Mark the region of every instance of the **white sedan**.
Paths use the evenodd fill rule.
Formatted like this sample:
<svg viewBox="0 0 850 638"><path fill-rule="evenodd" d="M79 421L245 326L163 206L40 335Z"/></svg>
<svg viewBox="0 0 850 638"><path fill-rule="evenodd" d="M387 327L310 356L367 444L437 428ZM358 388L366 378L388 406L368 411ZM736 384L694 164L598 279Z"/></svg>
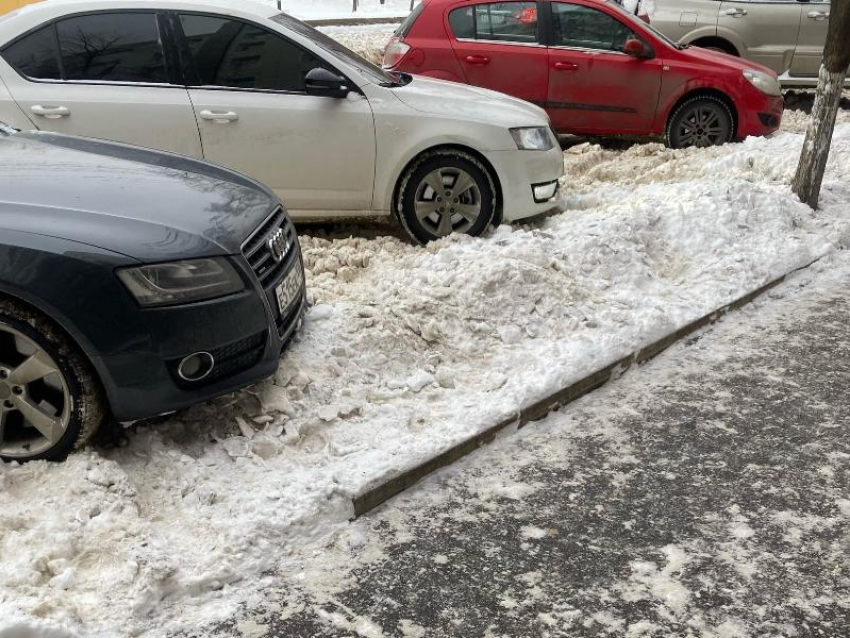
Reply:
<svg viewBox="0 0 850 638"><path fill-rule="evenodd" d="M272 8L157 0L73 0L37 3L0 18L0 119L21 128L96 137L191 155L240 171L268 185L279 195L293 217L304 219L396 215L412 238L423 243L454 232L482 234L490 225L560 209L558 181L563 174L562 154L544 111L536 106L495 92L463 85L383 71L311 27Z"/></svg>

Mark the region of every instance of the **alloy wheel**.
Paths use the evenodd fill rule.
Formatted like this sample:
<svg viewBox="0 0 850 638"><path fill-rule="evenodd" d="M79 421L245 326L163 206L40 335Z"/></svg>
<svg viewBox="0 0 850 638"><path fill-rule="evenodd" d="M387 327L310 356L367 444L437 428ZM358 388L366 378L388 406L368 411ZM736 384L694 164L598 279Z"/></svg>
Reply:
<svg viewBox="0 0 850 638"><path fill-rule="evenodd" d="M427 230L436 236L443 237L455 232L463 233L468 231L479 219L482 209L482 198L480 188L470 174L460 168L441 168L426 174L417 188L414 203L416 217Z"/></svg>
<svg viewBox="0 0 850 638"><path fill-rule="evenodd" d="M680 146L685 147L693 146L700 147L706 147L720 144L725 142L728 135L728 130L717 109L711 105L701 105L695 107L683 117L678 126L678 137Z"/></svg>
<svg viewBox="0 0 850 638"><path fill-rule="evenodd" d="M67 430L71 413L71 397L67 383L56 361L40 346L30 338L7 325L0 323L0 456L10 459L31 457L46 452L58 444Z"/></svg>

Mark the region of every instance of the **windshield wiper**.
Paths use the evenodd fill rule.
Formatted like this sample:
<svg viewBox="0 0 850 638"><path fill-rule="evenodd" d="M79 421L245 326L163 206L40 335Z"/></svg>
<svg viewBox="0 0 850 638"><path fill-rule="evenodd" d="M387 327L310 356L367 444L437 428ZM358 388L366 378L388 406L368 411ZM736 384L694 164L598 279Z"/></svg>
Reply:
<svg viewBox="0 0 850 638"><path fill-rule="evenodd" d="M4 123L0 120L0 132L7 135L11 135L19 132L19 130Z"/></svg>
<svg viewBox="0 0 850 638"><path fill-rule="evenodd" d="M413 76L409 73L397 71L392 72L388 71L386 73L392 77L397 78L392 82L384 82L379 85L390 88L395 87L402 87L410 84L413 80Z"/></svg>

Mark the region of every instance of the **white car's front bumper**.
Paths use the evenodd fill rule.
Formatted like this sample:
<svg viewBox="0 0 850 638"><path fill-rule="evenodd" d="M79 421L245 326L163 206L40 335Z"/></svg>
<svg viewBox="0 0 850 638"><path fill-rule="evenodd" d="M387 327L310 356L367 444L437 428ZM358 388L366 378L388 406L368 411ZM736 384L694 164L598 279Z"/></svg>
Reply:
<svg viewBox="0 0 850 638"><path fill-rule="evenodd" d="M497 173L501 186L503 201L503 220L508 222L550 212L563 210L563 198L558 187L551 198L541 201L535 198L535 186L545 186L536 192L539 196L546 186L558 181L564 174L563 152L557 144L553 149L544 152L536 151L493 151L484 153L486 157Z"/></svg>

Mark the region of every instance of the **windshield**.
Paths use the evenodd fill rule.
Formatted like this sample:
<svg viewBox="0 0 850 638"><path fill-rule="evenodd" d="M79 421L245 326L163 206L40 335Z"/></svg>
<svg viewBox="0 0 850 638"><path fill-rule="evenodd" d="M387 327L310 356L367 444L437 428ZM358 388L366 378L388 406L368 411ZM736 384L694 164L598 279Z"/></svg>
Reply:
<svg viewBox="0 0 850 638"><path fill-rule="evenodd" d="M677 49L682 49L682 46L659 31L649 23L638 17L623 7L618 0L609 0L610 5L612 6L628 19L631 23L649 31L661 40L673 47Z"/></svg>
<svg viewBox="0 0 850 638"><path fill-rule="evenodd" d="M284 12L270 18L274 21L302 36L308 38L318 46L331 55L342 60L349 65L357 69L369 81L382 85L398 85L402 83L397 75L387 72L358 55L327 35Z"/></svg>

